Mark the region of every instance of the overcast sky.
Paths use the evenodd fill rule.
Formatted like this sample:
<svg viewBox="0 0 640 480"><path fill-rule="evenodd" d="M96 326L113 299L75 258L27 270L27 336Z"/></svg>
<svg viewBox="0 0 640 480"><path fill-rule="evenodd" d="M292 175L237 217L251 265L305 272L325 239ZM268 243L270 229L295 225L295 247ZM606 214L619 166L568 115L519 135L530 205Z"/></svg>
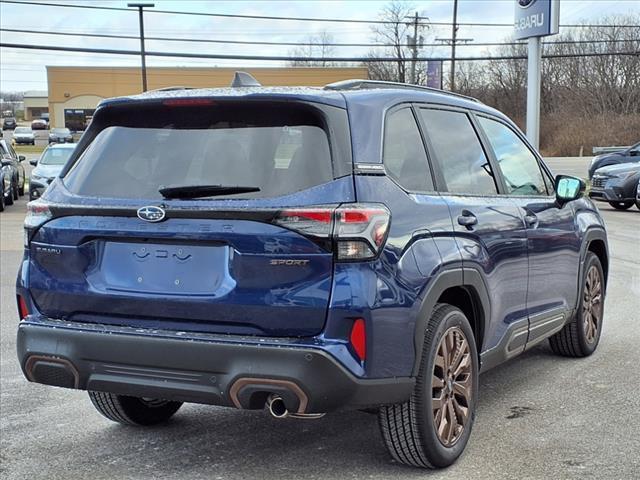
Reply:
<svg viewBox="0 0 640 480"><path fill-rule="evenodd" d="M355 24L239 19L147 13L145 17L145 31L147 36L295 42L303 41L310 35L324 31L330 33L336 42L349 43L374 41L369 24ZM0 24L1 28L82 33L97 33L138 35L138 18L135 12L93 10L0 3ZM216 13L358 19L375 19L386 3L381 1L219 1L155 0L156 9ZM2 47L0 51L0 91L47 90L45 65L139 66L139 57L74 53L18 50ZM640 13L640 0L561 0L560 23L594 22L608 15ZM138 40L71 37L0 32L1 42L134 50L139 47ZM295 47L278 46L224 45L175 42L147 41L149 51L192 52L256 55L286 55ZM513 23L514 0L460 0L457 19L461 22ZM283 66L279 62L167 59L149 57L148 66ZM433 21L451 21L453 0L426 0L409 2L420 15L427 16ZM458 36L480 42L503 41L512 34L512 28L478 27L461 26ZM55 3L125 7L127 1L87 0L44 0ZM344 47L335 50L335 56L363 56L369 48ZM450 27L433 27L426 38L450 37ZM460 55L478 55L485 52L486 47L460 47ZM444 56L449 55L449 48L440 47L426 50L421 54Z"/></svg>

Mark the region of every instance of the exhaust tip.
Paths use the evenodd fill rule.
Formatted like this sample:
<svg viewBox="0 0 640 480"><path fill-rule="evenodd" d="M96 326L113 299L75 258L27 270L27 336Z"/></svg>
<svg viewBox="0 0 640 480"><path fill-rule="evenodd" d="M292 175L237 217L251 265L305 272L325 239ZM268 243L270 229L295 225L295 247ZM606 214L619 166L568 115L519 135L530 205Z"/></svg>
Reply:
<svg viewBox="0 0 640 480"><path fill-rule="evenodd" d="M280 396L274 395L270 395L267 400L267 404L270 414L275 418L286 418L289 414L284 401Z"/></svg>

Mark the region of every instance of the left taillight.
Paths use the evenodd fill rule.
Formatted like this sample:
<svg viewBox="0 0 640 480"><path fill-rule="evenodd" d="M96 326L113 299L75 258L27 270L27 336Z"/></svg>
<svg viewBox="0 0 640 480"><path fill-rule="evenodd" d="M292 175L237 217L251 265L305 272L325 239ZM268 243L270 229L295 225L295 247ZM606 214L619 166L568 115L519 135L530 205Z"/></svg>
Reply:
<svg viewBox="0 0 640 480"><path fill-rule="evenodd" d="M322 207L296 208L283 210L277 214L274 223L306 235L333 241L337 261L349 261L368 260L377 257L385 243L389 229L391 216L389 211L384 205L376 204L347 204L339 207Z"/></svg>
<svg viewBox="0 0 640 480"><path fill-rule="evenodd" d="M29 314L29 310L28 305L25 299L22 295L18 295L17 297L18 307L19 316L21 321L25 319Z"/></svg>
<svg viewBox="0 0 640 480"><path fill-rule="evenodd" d="M34 232L45 223L53 217L50 209L49 204L39 199L28 203L27 206L27 214L24 223L24 246L27 248Z"/></svg>

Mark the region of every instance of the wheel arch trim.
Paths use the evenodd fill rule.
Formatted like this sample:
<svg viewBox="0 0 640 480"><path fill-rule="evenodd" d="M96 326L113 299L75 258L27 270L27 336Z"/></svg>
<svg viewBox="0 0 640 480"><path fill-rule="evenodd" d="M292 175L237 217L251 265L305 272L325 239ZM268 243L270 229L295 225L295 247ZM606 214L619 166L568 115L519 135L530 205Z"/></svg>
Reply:
<svg viewBox="0 0 640 480"><path fill-rule="evenodd" d="M477 344L479 357L485 344L487 331L486 324L491 320L491 305L487 287L480 272L474 268L454 267L440 272L431 282L424 296L416 319L414 335L414 347L415 355L412 373L414 377L418 374L426 330L431 313L442 294L449 289L459 287L466 289L470 295L474 309L479 307L477 314L478 327L483 336Z"/></svg>

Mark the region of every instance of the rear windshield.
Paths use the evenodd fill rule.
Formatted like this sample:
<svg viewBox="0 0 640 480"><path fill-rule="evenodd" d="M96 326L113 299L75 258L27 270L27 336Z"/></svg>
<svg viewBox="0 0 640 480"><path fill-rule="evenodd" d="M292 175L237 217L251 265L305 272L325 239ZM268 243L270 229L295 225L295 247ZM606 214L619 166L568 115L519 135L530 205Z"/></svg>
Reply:
<svg viewBox="0 0 640 480"><path fill-rule="evenodd" d="M245 104L232 105L217 104L194 107L156 105L138 109L114 120L113 116L105 123L106 114L94 120L96 136L64 178L67 188L78 195L149 199L162 199L158 188L176 186L214 185L256 187L259 191L250 193L228 194L226 198L260 198L281 196L326 183L341 175L340 168L334 168L336 150L332 148L325 117L318 111L306 106L293 104L265 105L249 105Z"/></svg>
<svg viewBox="0 0 640 480"><path fill-rule="evenodd" d="M17 127L15 130L16 135L17 134L22 133L32 133L32 131L30 128L24 127Z"/></svg>
<svg viewBox="0 0 640 480"><path fill-rule="evenodd" d="M48 148L43 154L40 160L39 159L39 164L46 165L64 165L71 155L74 149L70 148Z"/></svg>

